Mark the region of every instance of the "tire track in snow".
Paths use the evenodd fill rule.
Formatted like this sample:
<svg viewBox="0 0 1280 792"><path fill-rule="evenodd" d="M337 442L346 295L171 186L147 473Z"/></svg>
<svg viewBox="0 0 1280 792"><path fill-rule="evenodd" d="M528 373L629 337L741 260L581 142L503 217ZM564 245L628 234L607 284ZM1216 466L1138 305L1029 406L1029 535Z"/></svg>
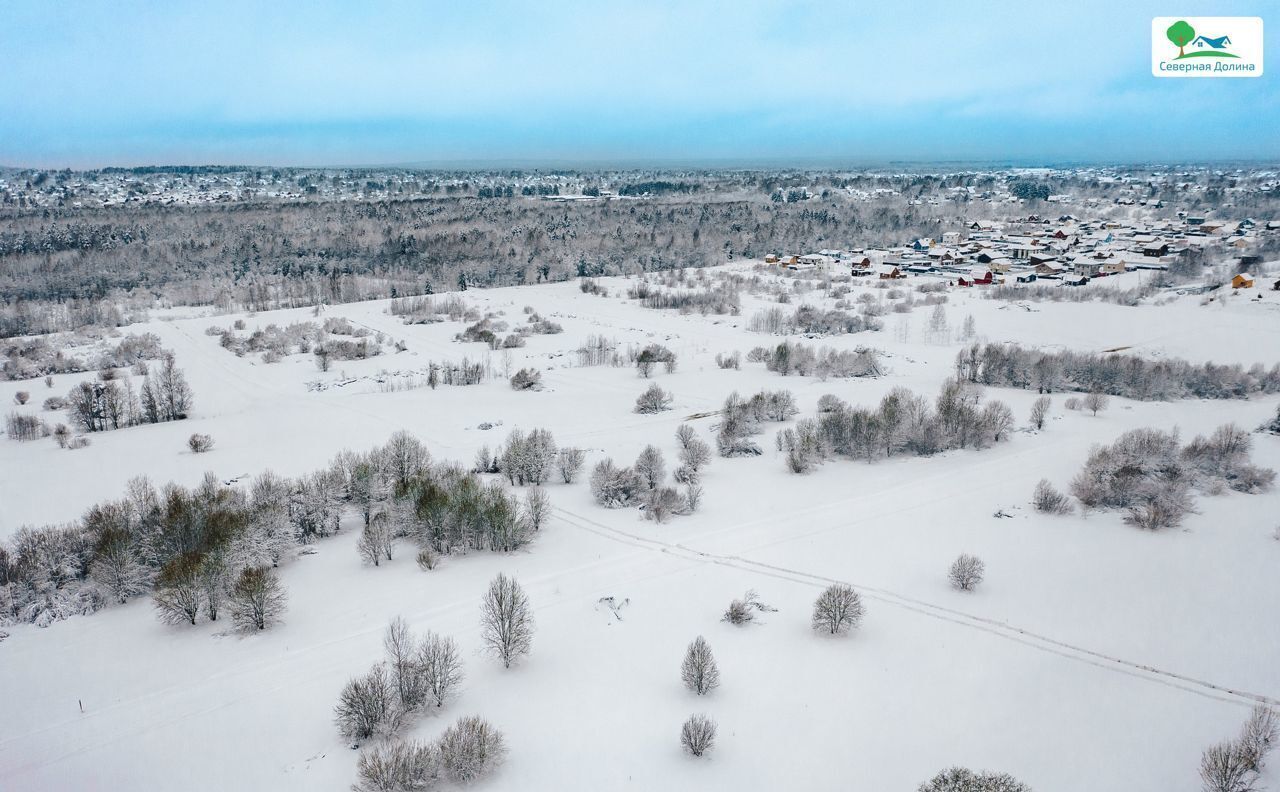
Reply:
<svg viewBox="0 0 1280 792"><path fill-rule="evenodd" d="M719 565L815 587L824 587L834 584L850 585L871 599L937 619L985 632L1042 651L1111 671L1121 673L1224 702L1252 706L1259 703L1280 707L1280 699L1215 683L1110 655L1056 639L1031 630L904 595L883 588L847 581L758 561L736 555L724 555L697 550L611 527L559 507L552 507L566 524L623 543L692 560Z"/></svg>

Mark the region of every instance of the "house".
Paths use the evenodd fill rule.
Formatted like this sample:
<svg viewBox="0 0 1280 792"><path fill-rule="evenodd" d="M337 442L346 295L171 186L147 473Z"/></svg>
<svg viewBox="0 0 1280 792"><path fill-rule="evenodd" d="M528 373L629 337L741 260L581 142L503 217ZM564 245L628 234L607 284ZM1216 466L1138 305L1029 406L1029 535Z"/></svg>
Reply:
<svg viewBox="0 0 1280 792"><path fill-rule="evenodd" d="M942 244L945 246L956 246L960 244L961 240L961 234L958 232L944 232L942 235Z"/></svg>
<svg viewBox="0 0 1280 792"><path fill-rule="evenodd" d="M917 251L921 251L926 250L933 246L934 242L933 238L921 238L915 240L912 245L913 249Z"/></svg>
<svg viewBox="0 0 1280 792"><path fill-rule="evenodd" d="M1124 259L1116 259L1103 262L1098 268L1097 272L1099 276L1106 276L1120 274L1125 272L1127 268L1126 263Z"/></svg>
<svg viewBox="0 0 1280 792"><path fill-rule="evenodd" d="M767 254L764 258L764 262L767 264L777 264L779 261L779 257L775 254Z"/></svg>
<svg viewBox="0 0 1280 792"><path fill-rule="evenodd" d="M871 258L865 255L855 255L847 262L853 270L864 270L864 272L856 272L853 274L867 274L872 266L872 262Z"/></svg>
<svg viewBox="0 0 1280 792"><path fill-rule="evenodd" d="M1061 263L1054 261L1049 261L1036 265L1034 270L1035 274L1042 277L1057 277L1063 274L1066 269Z"/></svg>
<svg viewBox="0 0 1280 792"><path fill-rule="evenodd" d="M795 255L791 255L787 256L783 256L780 261L783 266L794 267L799 264L799 257Z"/></svg>
<svg viewBox="0 0 1280 792"><path fill-rule="evenodd" d="M1082 286L1088 284L1089 278L1080 274L1066 275L1062 280L1063 285L1070 286Z"/></svg>
<svg viewBox="0 0 1280 792"><path fill-rule="evenodd" d="M1037 279L1037 275L1033 272L1024 272L1017 274L1015 279L1017 283L1034 283Z"/></svg>
<svg viewBox="0 0 1280 792"><path fill-rule="evenodd" d="M1169 253L1169 245L1164 242L1152 242L1143 245L1141 251L1144 256L1155 258L1163 257Z"/></svg>
<svg viewBox="0 0 1280 792"><path fill-rule="evenodd" d="M827 256L820 254L807 254L799 257L799 264L805 266L806 268L823 267L827 266L831 261Z"/></svg>
<svg viewBox="0 0 1280 792"><path fill-rule="evenodd" d="M994 281L994 275L990 269L983 267L974 267L969 272L967 276L960 276L957 280L957 285L966 287L980 285L991 285Z"/></svg>
<svg viewBox="0 0 1280 792"><path fill-rule="evenodd" d="M897 279L903 276L898 266L889 263L880 265L877 269L878 276L880 280L889 279Z"/></svg>
<svg viewBox="0 0 1280 792"><path fill-rule="evenodd" d="M1250 288L1254 288L1254 277L1248 273L1237 273L1232 279L1231 284L1233 289Z"/></svg>

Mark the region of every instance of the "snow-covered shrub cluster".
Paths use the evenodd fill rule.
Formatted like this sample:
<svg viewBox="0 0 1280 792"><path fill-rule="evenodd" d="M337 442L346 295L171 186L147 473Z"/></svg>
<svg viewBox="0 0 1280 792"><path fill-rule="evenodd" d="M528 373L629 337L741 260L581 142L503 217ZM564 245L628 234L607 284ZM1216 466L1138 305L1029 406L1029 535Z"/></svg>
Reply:
<svg viewBox="0 0 1280 792"><path fill-rule="evenodd" d="M646 308L665 310L677 310L682 313L719 314L737 315L740 310L740 293L733 285L723 283L696 290L681 289L668 291L656 287L641 279L628 289L627 294L628 298L639 301Z"/></svg>
<svg viewBox="0 0 1280 792"><path fill-rule="evenodd" d="M1193 507L1192 490L1197 489L1210 494L1226 488L1245 493L1261 492L1270 488L1275 478L1275 471L1253 465L1250 460L1251 436L1235 425L1223 425L1208 437L1197 437L1183 448L1176 433L1152 429L1138 429L1124 433L1113 444L1093 447L1083 470L1072 480L1071 491L1086 508L1124 510L1126 523L1151 530L1176 526Z"/></svg>
<svg viewBox="0 0 1280 792"><path fill-rule="evenodd" d="M601 286L597 280L590 278L584 277L580 278L579 285L581 292L585 294L591 294L604 297L609 297L607 288Z"/></svg>
<svg viewBox="0 0 1280 792"><path fill-rule="evenodd" d="M541 387L541 374L538 370L531 368L522 368L510 378L509 383L511 388L518 391L539 390Z"/></svg>
<svg viewBox="0 0 1280 792"><path fill-rule="evenodd" d="M600 461L591 472L590 489L597 503L608 508L618 508L640 504L645 512L645 517L663 523L671 516L696 512L701 499L700 470L710 458L710 449L688 425L681 425L677 431L681 464L675 473L676 482L686 485L683 493L675 487L666 485L666 463L660 450L651 445L643 449L632 467L618 467L611 458Z"/></svg>
<svg viewBox="0 0 1280 792"><path fill-rule="evenodd" d="M1026 349L1014 344L975 344L959 352L956 363L958 376L970 382L996 386L1035 389L1041 392L1070 391L1105 394L1138 400L1167 400L1185 398L1223 399L1247 398L1253 393L1280 393L1280 362L1268 368L1259 363L1247 369L1239 365L1197 364L1179 359L1151 361L1132 355L1059 352Z"/></svg>
<svg viewBox="0 0 1280 792"><path fill-rule="evenodd" d="M832 349L826 346L816 349L800 343L784 342L770 349L759 347L752 349L747 360L763 362L768 370L785 376L794 373L801 376L815 375L824 380L830 377L842 378L855 377L872 377L881 375L883 371L880 362L880 354L877 350L861 347L853 351Z"/></svg>
<svg viewBox="0 0 1280 792"><path fill-rule="evenodd" d="M789 313L777 306L763 309L752 316L748 323L748 329L755 332L783 334L833 335L882 330L884 324L877 319L875 310L865 310L863 315L851 314L838 309L825 310L808 304L802 304ZM864 307L875 303L865 303Z"/></svg>
<svg viewBox="0 0 1280 792"><path fill-rule="evenodd" d="M157 336L150 333L126 335L120 342L86 358L68 355L48 335L14 341L3 349L4 362L0 369L0 379L15 380L29 379L55 374L130 367L141 361L159 359L166 354Z"/></svg>
<svg viewBox="0 0 1280 792"><path fill-rule="evenodd" d="M834 398L820 402L820 412L816 418L799 421L795 427L782 430L777 437L777 448L785 453L787 465L792 472L804 473L833 454L870 461L900 454L925 456L952 449L983 448L1006 437L1014 423L1012 412L1003 402L993 400L983 403L981 390L966 382L948 379L934 404L904 388L896 388L884 397L877 408L852 407Z"/></svg>
<svg viewBox="0 0 1280 792"><path fill-rule="evenodd" d="M578 365L583 367L609 365L617 366L621 364L620 356L617 352L617 342L602 335L590 335L576 351L578 358Z"/></svg>
<svg viewBox="0 0 1280 792"><path fill-rule="evenodd" d="M753 622L757 612L772 612L776 610L761 601L755 591L749 589L743 598L732 600L721 620L737 626L739 626Z"/></svg>
<svg viewBox="0 0 1280 792"><path fill-rule="evenodd" d="M447 321L474 321L479 319L479 313L456 294L448 294L438 298L427 296L420 296L397 298L391 300L388 312L393 315L400 316L406 324L420 324Z"/></svg>
<svg viewBox="0 0 1280 792"><path fill-rule="evenodd" d="M429 362L425 367L407 372L382 372L376 377L381 392L397 392L427 387L433 389L441 385L452 386L464 386L480 384L489 375L485 364L463 357L460 362Z"/></svg>
<svg viewBox="0 0 1280 792"><path fill-rule="evenodd" d="M720 369L728 369L739 370L741 367L741 356L739 352L735 351L733 353L725 355L717 353L715 357L715 362Z"/></svg>
<svg viewBox="0 0 1280 792"><path fill-rule="evenodd" d="M48 425L37 416L17 413L9 413L6 419L6 435L10 440L25 441L38 439L49 435L51 431Z"/></svg>
<svg viewBox="0 0 1280 792"><path fill-rule="evenodd" d="M485 485L476 475L455 465L433 462L420 440L399 431L383 446L364 453L342 452L325 469L290 480L265 471L244 488L227 486L209 473L200 485L190 490L171 484L158 491L145 479L134 479L122 499L98 504L80 520L67 525L20 529L10 542L0 545L0 621L12 619L45 625L70 615L92 612L109 601L122 602L156 588L156 605L163 620L193 623L201 616L216 620L224 602L231 602L233 615L243 602L247 626L264 627L273 619L272 603L277 600L270 573L244 578L244 571L273 567L286 560L294 547L337 532L344 509L356 510L366 527L376 522L391 533L378 547L405 536L438 554L472 550L510 551L527 543L539 519L500 483ZM556 453L550 470L572 478L581 466L580 455Z"/></svg>
<svg viewBox="0 0 1280 792"><path fill-rule="evenodd" d="M798 412L793 396L790 391L762 391L744 400L735 390L726 400L721 411L721 420L717 430L716 444L720 455L725 457L761 455L761 448L749 438L763 431L760 425L766 421L777 422L787 420Z"/></svg>
<svg viewBox="0 0 1280 792"><path fill-rule="evenodd" d="M314 322L298 322L281 327L275 324L270 324L244 336L237 335L233 329L225 329L214 326L207 329L205 333L219 336L221 346L239 357L252 353L263 353L264 360L271 361L296 353L304 354L311 351L312 347L324 337L320 325Z"/></svg>

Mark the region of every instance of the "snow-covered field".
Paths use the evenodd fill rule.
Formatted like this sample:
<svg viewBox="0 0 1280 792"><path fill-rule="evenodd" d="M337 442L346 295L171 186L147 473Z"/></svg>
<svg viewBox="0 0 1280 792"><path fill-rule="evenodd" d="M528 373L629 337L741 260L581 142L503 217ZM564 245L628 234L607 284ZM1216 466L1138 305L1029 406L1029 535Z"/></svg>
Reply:
<svg viewBox="0 0 1280 792"><path fill-rule="evenodd" d="M160 624L145 597L49 627L13 626L0 646L0 789L223 790L345 789L355 778L356 755L333 726L332 709L343 683L381 657L381 635L392 617L457 638L467 660L465 688L440 716L420 719L409 735L433 737L459 714L481 714L504 731L510 751L500 770L475 786L487 790L720 789L911 790L949 764L1008 771L1041 792L1196 790L1200 751L1235 734L1257 695L1280 700L1280 540L1280 494L1204 496L1181 528L1152 534L1123 524L1116 512L1051 518L1031 510L1028 497L1041 477L1065 487L1092 447L1135 427L1179 428L1185 438L1231 421L1251 430L1276 412L1276 400L1139 402L1117 399L1101 414L1065 410L1056 394L1050 422L988 449L866 463L835 459L803 477L786 472L769 425L760 458L714 459L703 476L704 500L698 513L659 524L595 505L585 483L548 485L555 514L530 546L514 555L472 554L421 572L408 546L378 569L361 564L354 525L280 568L291 602L282 625L246 638L220 623L181 628ZM978 339L1045 348L1270 365L1280 359L1280 294L1172 298L1167 304L1124 307L1102 303L1007 303L953 288L946 309L950 338L927 331L932 308L884 316L884 331L805 341L849 350L867 344L885 352L886 376L852 381L780 376L753 362L722 371L714 355L778 342L745 327L764 300L745 296L740 317L652 311L623 298L626 280L602 279L612 296L583 295L576 283L465 292L466 301L519 325L526 305L565 328L510 351L510 367L542 370L544 389L517 393L506 384L504 353L452 340L462 322L404 326L383 301L329 307L325 313L404 341L407 349L318 371L310 354L270 364L226 352L204 328L244 318L249 328L315 319L308 310L210 317L173 313L125 332L155 332L185 370L196 400L190 420L95 434L88 449L0 440L0 537L23 526L72 520L95 502L118 497L133 476L194 486L209 469L225 480L270 469L291 476L321 468L341 449L368 449L402 428L422 438L436 458L469 463L481 445L498 446L511 429L550 428L560 445L587 448L587 469L605 455L627 465L650 442L674 457L676 427L686 420L707 438L725 395L788 388L807 417L823 393L867 405L901 384L931 398L953 370L963 321L972 315ZM499 571L517 575L536 609L533 653L510 671L480 653L479 602L487 582ZM678 369L652 378L675 395L672 411L634 414L634 399L648 384L631 368L579 367L574 352L591 333L629 344L662 343L679 355ZM496 376L481 385L381 392L376 375L464 357L488 361ZM850 636L826 639L809 630L811 601L833 580L860 587L868 615ZM680 685L679 662L696 635L708 638L721 668L721 688L701 699ZM693 712L706 712L720 724L717 748L704 761L680 751L679 726ZM745 628L720 622L726 604L751 588L778 610ZM986 560L986 582L971 594L949 588L946 567L962 551ZM33 415L46 395L62 394L88 375L61 375L50 391L39 381L0 383L0 403L30 389ZM1280 469L1280 437L1254 434L1254 461ZM1024 426L1035 392L992 388ZM214 436L214 451L193 455L185 440L194 431ZM599 600L628 600L617 615ZM313 391L313 381L348 384ZM1262 781L1280 789L1274 767Z"/></svg>

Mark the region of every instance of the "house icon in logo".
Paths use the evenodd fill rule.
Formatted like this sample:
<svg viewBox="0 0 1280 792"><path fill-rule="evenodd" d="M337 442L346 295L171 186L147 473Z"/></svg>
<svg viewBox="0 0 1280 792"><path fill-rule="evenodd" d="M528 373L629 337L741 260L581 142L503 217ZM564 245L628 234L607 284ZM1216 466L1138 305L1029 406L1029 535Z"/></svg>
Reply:
<svg viewBox="0 0 1280 792"><path fill-rule="evenodd" d="M1216 58L1236 58L1240 57L1226 50L1231 43L1230 37L1226 34L1216 38L1203 35L1197 35L1195 30L1186 20L1179 20L1167 28L1166 35L1170 42L1179 48L1179 53L1176 60L1205 57ZM1196 48L1189 52L1185 51L1188 45Z"/></svg>

